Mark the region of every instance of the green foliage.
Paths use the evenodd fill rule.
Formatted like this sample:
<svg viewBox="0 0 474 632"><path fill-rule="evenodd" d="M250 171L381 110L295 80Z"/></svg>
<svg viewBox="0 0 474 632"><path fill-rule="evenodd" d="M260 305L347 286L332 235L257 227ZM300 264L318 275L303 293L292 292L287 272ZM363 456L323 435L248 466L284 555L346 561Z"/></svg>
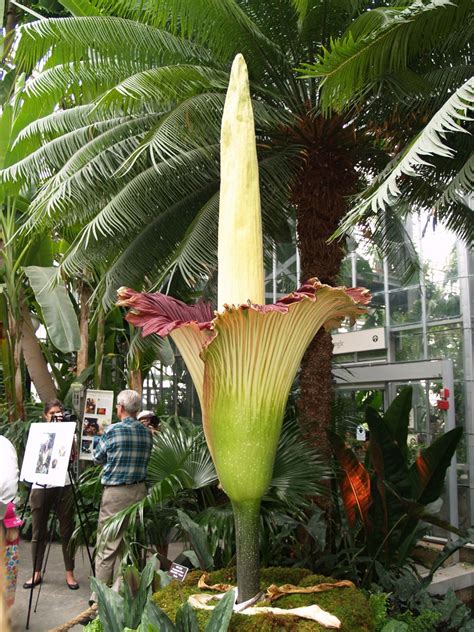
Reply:
<svg viewBox="0 0 474 632"><path fill-rule="evenodd" d="M130 545L128 553L134 561L140 559L140 550L133 544L166 546L173 531L177 528L177 538L187 533L198 559L197 565L206 568L229 563L235 553L234 526L232 511L227 498L218 488L215 470L201 429L187 419L170 419L161 422L160 431L155 437L148 469L149 490L146 498L109 519L104 530L104 537L111 537L127 515L130 519L126 534ZM329 476L329 472L315 450L302 441L296 420L292 417L285 421L277 451L272 480L262 503L261 530L261 548L263 561L277 560L282 563L293 563L295 546L298 546L297 530L299 525L307 525L308 530L324 541L321 512L311 505L310 497L325 491L320 481ZM100 468L86 470L81 479L81 492L92 515L100 493ZM80 538L80 533L76 532L75 537Z"/></svg>
<svg viewBox="0 0 474 632"><path fill-rule="evenodd" d="M376 212L385 211L388 206L395 206L413 185L409 180L422 176L431 170L433 176L436 172L431 162L435 157L452 158L458 153L446 141L446 135L454 133L465 135L470 129L467 123L473 122L472 111L474 104L474 78L470 77L456 90L436 113L419 135L392 162L390 166L379 175L361 197L359 201L338 230L338 234L342 234L356 224ZM436 203L435 210L448 227L459 233L462 238L468 241L472 238L472 226L465 224L460 216L450 210L450 202L458 202L472 190L474 175L472 156L468 156L466 164L458 165L459 172Z"/></svg>
<svg viewBox="0 0 474 632"><path fill-rule="evenodd" d="M377 563L378 586L373 584L371 588L377 595L381 590L389 594L387 602L387 617L394 620L407 625L407 632L469 632L474 630L474 622L472 618L470 609L459 600L451 589L444 595L431 595L422 581L407 569L402 570L398 575L388 572Z"/></svg>
<svg viewBox="0 0 474 632"><path fill-rule="evenodd" d="M85 628L94 632L100 632L104 629L108 632L122 632L136 630L143 632L200 632L195 612L188 603L183 604L176 612L176 623L172 622L166 614L154 602L149 599L155 572L156 557L152 556L148 561L142 573L132 566L125 567L122 572L123 586L121 594L117 593L103 583L91 577L91 586L97 595L98 611L99 617ZM206 627L206 632L225 632L228 627L236 597L236 589L228 592L215 608L210 617Z"/></svg>
<svg viewBox="0 0 474 632"><path fill-rule="evenodd" d="M462 434L462 428L457 428L444 434L419 453L414 463L410 464L406 442L413 389L409 387L402 390L383 416L369 406L366 410L366 421L370 430L370 442L368 462L365 466L360 463L350 448L346 447L339 437L333 435L333 443L340 472L341 494L348 518L352 545L344 550L349 553L355 568L359 568L360 578L365 585L369 584L377 566L376 561L382 561L386 568L401 569L405 564L416 541L427 529L427 523L440 523L427 506L434 502L442 492L445 474ZM363 527L358 526L356 520L357 515Z"/></svg>
<svg viewBox="0 0 474 632"><path fill-rule="evenodd" d="M53 285L53 280L56 274L56 269L52 267L26 266L24 270L35 293L36 299L41 307L45 326L52 343L61 351L65 353L77 351L81 345L78 320L74 308L63 283L57 283Z"/></svg>
<svg viewBox="0 0 474 632"><path fill-rule="evenodd" d="M97 617L89 623L84 627L84 632L104 632L104 629L99 617Z"/></svg>

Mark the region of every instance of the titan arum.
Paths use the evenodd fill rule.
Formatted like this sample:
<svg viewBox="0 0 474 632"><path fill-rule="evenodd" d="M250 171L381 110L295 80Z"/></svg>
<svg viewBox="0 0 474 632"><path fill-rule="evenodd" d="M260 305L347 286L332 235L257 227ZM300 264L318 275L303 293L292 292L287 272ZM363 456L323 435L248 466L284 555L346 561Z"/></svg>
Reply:
<svg viewBox="0 0 474 632"><path fill-rule="evenodd" d="M118 304L131 308L126 319L142 329L143 336L155 332L162 336L170 335L180 351L194 382L201 403L205 436L222 486L232 503L236 529L238 602L244 602L259 592L259 516L261 499L269 486L287 398L304 352L320 327L333 328L346 316L353 318L362 312L370 297L366 290L359 288L335 288L321 284L317 279L311 279L296 291L271 305L265 305L263 251L258 170L254 124L246 64L240 54L234 60L223 115L221 137L221 179L218 257L218 311L213 313L210 305L203 303L189 306L166 295L141 293L125 288L120 288Z"/></svg>

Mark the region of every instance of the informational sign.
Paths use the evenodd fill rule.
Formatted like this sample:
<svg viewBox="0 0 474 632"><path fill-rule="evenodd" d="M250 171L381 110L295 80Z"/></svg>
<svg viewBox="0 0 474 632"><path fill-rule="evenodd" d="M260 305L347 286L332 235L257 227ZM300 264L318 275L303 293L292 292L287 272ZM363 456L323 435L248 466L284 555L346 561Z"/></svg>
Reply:
<svg viewBox="0 0 474 632"><path fill-rule="evenodd" d="M366 430L363 425L359 425L356 429L356 440L359 441L366 441Z"/></svg>
<svg viewBox="0 0 474 632"><path fill-rule="evenodd" d="M93 447L94 437L102 435L106 427L111 424L112 418L114 395L113 391L99 390L86 390L85 403L82 424L79 459L92 460L93 456Z"/></svg>
<svg viewBox="0 0 474 632"><path fill-rule="evenodd" d="M174 579L178 581L183 582L187 574L189 569L186 567L173 562L170 567L168 571L168 575Z"/></svg>
<svg viewBox="0 0 474 632"><path fill-rule="evenodd" d="M67 473L76 426L76 422L68 422L54 423L53 422L31 423L20 476L20 480L43 486L63 487L67 479Z"/></svg>
<svg viewBox="0 0 474 632"><path fill-rule="evenodd" d="M385 329L381 327L333 335L332 339L334 347L334 354L342 354L369 351L386 348L385 333Z"/></svg>

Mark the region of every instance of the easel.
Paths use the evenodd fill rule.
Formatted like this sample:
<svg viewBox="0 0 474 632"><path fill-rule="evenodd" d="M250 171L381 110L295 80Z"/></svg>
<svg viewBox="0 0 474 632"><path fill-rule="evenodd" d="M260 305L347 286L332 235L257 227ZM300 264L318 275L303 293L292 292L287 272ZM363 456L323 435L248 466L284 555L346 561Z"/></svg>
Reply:
<svg viewBox="0 0 474 632"><path fill-rule="evenodd" d="M71 464L69 464L68 471L69 482L71 486L73 501L76 513L79 519L80 527L86 548L91 568L92 575L95 576L95 570L92 555L90 549L88 537L86 530L86 524L90 534L90 526L82 498L71 473ZM63 487L60 495L53 507L53 517L51 523L50 535L47 547L45 553L43 568L40 572L42 581L45 575L56 524L58 518L57 507L61 501L65 485ZM35 578L37 571L38 554L39 548L38 543L36 549L35 559L33 565L33 569L28 608L26 627L27 631L29 626L35 586ZM23 520L33 486L33 482L29 488L21 518ZM39 585L38 593L35 604L34 612L36 612L41 592L42 582ZM44 514L44 507L42 507L41 521L49 519ZM44 485L39 485L39 488L48 488Z"/></svg>

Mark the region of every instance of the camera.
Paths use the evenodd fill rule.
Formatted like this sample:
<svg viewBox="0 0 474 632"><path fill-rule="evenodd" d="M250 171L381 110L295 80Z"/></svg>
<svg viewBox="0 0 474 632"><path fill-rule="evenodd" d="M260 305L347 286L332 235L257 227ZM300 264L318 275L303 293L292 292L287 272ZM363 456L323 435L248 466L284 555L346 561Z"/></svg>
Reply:
<svg viewBox="0 0 474 632"><path fill-rule="evenodd" d="M76 422L77 420L77 416L69 410L65 410L60 413L57 413L51 416L51 422L55 423L56 422Z"/></svg>

